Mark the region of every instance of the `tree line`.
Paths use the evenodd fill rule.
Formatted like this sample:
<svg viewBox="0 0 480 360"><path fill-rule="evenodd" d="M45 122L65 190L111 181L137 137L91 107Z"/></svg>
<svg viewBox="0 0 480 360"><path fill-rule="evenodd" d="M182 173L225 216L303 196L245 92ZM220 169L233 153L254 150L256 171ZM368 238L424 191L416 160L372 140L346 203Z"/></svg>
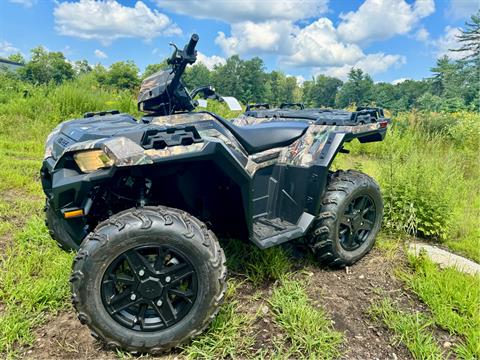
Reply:
<svg viewBox="0 0 480 360"><path fill-rule="evenodd" d="M480 110L480 10L467 24L459 37L460 48L452 50L465 54L461 60L453 60L446 56L437 59L436 65L431 69L432 75L424 80L408 80L395 84L381 82L375 84L370 75L357 68L352 68L345 82L334 77L319 75L300 84L295 77L287 75L280 71L266 72L263 60L258 57L243 61L237 54L228 58L225 64L215 66L210 71L204 64L198 63L187 68L183 80L188 89L204 85L213 85L220 94L234 96L244 103L265 102L276 105L285 102L301 102L310 107L335 107L344 108L350 105L383 107L395 112L415 109L433 111ZM142 75L133 61L117 62L106 68L100 64L92 66L85 60L70 63L61 52L50 52L41 47L31 49L31 57L28 62L19 54L10 55L9 60L25 64L16 75L22 80L37 84L53 82L58 83L88 74L93 75L100 85L120 89L138 89L141 80L154 73L168 67L166 61L156 64L148 65Z"/></svg>

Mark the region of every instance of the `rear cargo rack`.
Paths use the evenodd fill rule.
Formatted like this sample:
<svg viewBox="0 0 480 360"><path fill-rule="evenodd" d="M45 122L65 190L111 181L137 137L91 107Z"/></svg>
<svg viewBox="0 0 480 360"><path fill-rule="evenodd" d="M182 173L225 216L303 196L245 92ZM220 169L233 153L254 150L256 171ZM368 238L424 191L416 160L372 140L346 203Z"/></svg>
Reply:
<svg viewBox="0 0 480 360"><path fill-rule="evenodd" d="M255 104L248 106L244 114L245 116L259 118L266 118L282 120L283 119L303 119L312 121L317 125L326 125L351 126L375 123L384 118L384 113L382 108L360 107L353 111L317 108L304 109L300 107L300 109L294 109L290 107L301 105L302 104L282 104L284 107L270 109L269 107L263 107L263 109L255 109L261 105L269 105L267 104Z"/></svg>
<svg viewBox="0 0 480 360"><path fill-rule="evenodd" d="M298 108L301 110L303 110L305 107L303 103L295 103L285 102L280 105L280 109L288 109L297 107Z"/></svg>
<svg viewBox="0 0 480 360"><path fill-rule="evenodd" d="M268 103L256 103L254 104L247 104L246 108L246 112L247 112L253 109L270 109L270 104Z"/></svg>

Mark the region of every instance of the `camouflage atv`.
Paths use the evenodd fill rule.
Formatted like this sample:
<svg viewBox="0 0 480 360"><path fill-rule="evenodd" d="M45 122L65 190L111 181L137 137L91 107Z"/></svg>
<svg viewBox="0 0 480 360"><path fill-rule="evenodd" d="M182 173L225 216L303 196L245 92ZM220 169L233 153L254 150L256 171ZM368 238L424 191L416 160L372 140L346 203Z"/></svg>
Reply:
<svg viewBox="0 0 480 360"><path fill-rule="evenodd" d="M71 278L72 299L80 321L91 329L94 336L111 347L138 352L159 352L178 346L203 331L218 311L226 290L225 256L216 236L244 239L263 249L297 239L307 242L320 261L338 267L354 264L371 249L381 225L383 206L379 187L371 177L355 171L328 171L337 153L346 151L343 145L357 138L362 143L384 140L388 122L381 109L362 108L355 112L321 109L305 109L297 104L285 104L281 107L251 106L239 118L228 120L208 111L193 111L204 98L222 99L235 105L232 99L220 97L209 85L188 92L180 80L186 66L195 62L198 36L194 34L184 49L176 49L169 61L171 69L154 74L143 82L138 100L139 108L147 114L138 121L131 116L114 111L87 113L83 118L62 122L48 137L41 175L46 201L47 224L52 236L64 250L77 250Z"/></svg>

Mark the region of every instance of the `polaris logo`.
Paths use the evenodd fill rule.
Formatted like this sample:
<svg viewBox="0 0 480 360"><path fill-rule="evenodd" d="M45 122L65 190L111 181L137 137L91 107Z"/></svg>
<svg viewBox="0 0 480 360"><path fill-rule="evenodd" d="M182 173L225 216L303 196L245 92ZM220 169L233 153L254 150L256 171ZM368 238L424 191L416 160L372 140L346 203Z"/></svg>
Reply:
<svg viewBox="0 0 480 360"><path fill-rule="evenodd" d="M69 144L68 140L64 138L60 137L58 137L57 140L57 142L60 146L65 147Z"/></svg>

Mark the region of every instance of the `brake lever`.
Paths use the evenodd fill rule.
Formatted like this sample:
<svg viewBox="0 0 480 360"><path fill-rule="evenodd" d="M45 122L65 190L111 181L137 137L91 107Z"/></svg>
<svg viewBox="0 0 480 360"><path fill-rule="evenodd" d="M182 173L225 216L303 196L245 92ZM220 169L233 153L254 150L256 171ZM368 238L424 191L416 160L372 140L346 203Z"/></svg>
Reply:
<svg viewBox="0 0 480 360"><path fill-rule="evenodd" d="M177 55L179 50L176 44L172 42L170 42L169 45L175 48L171 56L168 60L167 63L172 65L176 63Z"/></svg>

